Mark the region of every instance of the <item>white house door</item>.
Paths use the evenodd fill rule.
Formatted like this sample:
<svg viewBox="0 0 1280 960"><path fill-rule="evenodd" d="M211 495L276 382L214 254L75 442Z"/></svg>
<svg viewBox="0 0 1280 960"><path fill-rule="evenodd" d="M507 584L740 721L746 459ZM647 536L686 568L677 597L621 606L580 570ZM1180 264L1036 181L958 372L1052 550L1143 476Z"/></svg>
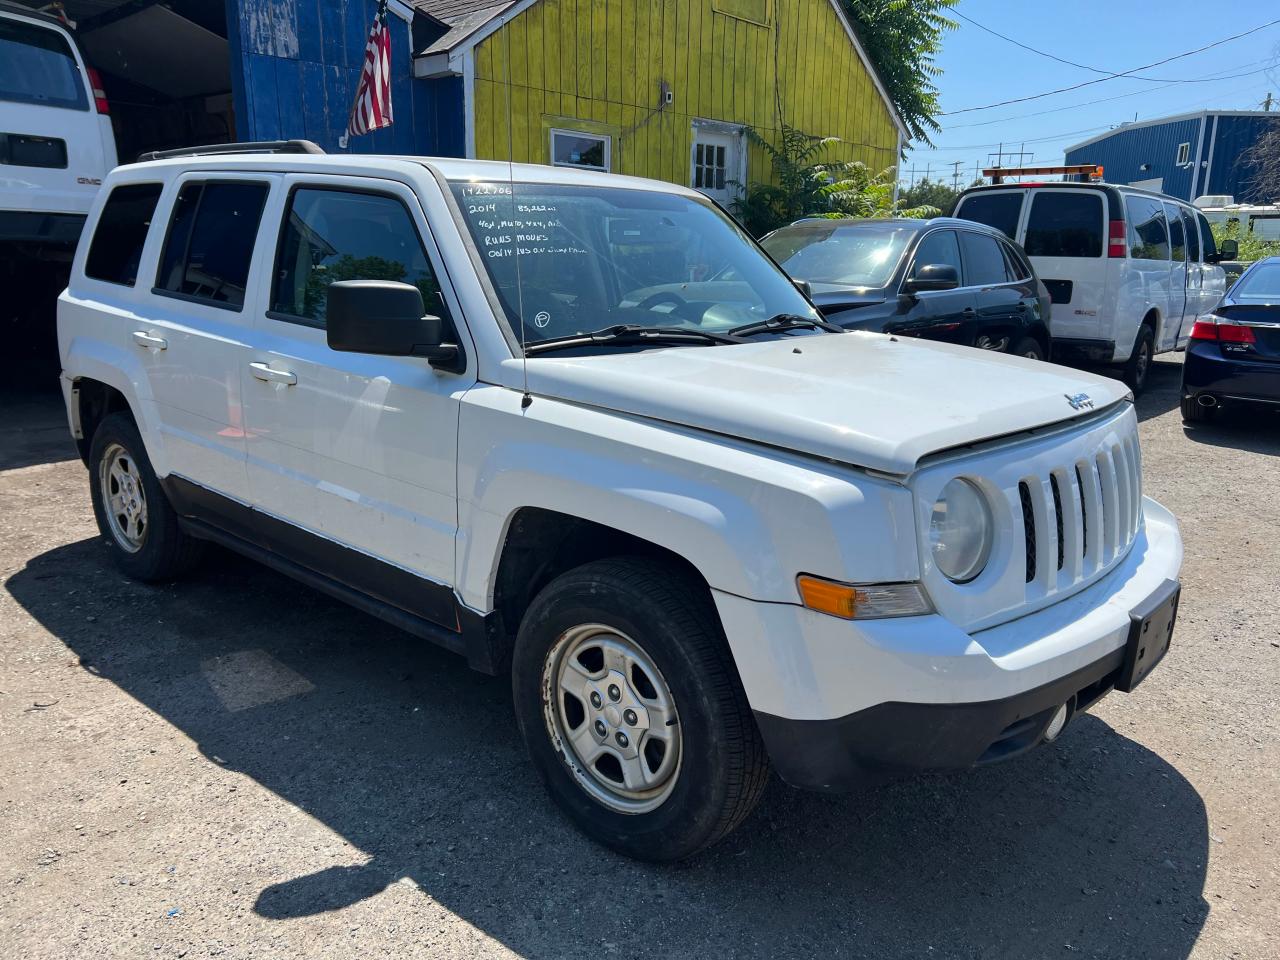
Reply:
<svg viewBox="0 0 1280 960"><path fill-rule="evenodd" d="M693 146L691 176L691 186L722 204L726 205L742 191L745 178L743 132L739 129L717 129L695 123L693 130Z"/></svg>

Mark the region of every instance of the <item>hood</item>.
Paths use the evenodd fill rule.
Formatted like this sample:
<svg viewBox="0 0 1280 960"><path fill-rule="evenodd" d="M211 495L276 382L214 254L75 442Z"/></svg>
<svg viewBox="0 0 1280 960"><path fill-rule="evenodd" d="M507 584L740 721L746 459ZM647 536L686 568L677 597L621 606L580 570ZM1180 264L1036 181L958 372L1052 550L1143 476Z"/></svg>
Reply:
<svg viewBox="0 0 1280 960"><path fill-rule="evenodd" d="M885 303L887 297L885 290L881 288L871 288L863 286L852 286L838 283L814 281L810 283L810 293L812 302L822 310L848 309Z"/></svg>
<svg viewBox="0 0 1280 960"><path fill-rule="evenodd" d="M1129 396L1123 383L1061 366L955 345L856 332L846 334L783 338L732 346L682 347L582 357L533 357L528 362L528 384L532 394L678 424L897 475L910 474L922 457L934 452L1064 421L1090 413L1090 408L1075 409L1067 398L1086 394L1097 411ZM518 359L502 363L504 384L520 390L522 365Z"/></svg>

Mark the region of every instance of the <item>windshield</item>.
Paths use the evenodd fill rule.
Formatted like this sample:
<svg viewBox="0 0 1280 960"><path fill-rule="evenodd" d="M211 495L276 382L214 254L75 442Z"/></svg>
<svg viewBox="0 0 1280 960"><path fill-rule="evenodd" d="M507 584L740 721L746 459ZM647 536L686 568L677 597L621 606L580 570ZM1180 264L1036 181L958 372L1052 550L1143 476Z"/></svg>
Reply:
<svg viewBox="0 0 1280 960"><path fill-rule="evenodd" d="M515 339L530 345L623 324L694 329L717 334L784 314L819 318L806 300L730 219L708 201L683 195L627 188L490 181L454 181L452 188Z"/></svg>
<svg viewBox="0 0 1280 960"><path fill-rule="evenodd" d="M0 18L0 100L12 101L83 110L88 109L87 97L77 64L65 39L55 30L23 22Z"/></svg>
<svg viewBox="0 0 1280 960"><path fill-rule="evenodd" d="M780 229L763 240L762 245L792 277L816 283L833 283L856 286L883 287L888 284L907 245L915 230L888 223L839 224L833 221L829 224L804 224Z"/></svg>
<svg viewBox="0 0 1280 960"><path fill-rule="evenodd" d="M1258 265L1242 276L1231 293L1231 299L1244 300L1272 304L1280 303L1280 262L1271 262Z"/></svg>

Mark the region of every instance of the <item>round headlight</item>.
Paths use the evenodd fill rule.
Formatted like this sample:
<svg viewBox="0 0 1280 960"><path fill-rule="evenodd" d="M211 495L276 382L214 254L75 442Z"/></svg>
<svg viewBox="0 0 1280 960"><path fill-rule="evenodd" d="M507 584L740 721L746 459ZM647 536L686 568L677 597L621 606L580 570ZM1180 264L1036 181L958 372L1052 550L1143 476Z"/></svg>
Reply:
<svg viewBox="0 0 1280 960"><path fill-rule="evenodd" d="M930 528L930 542L934 561L939 570L952 581L963 583L972 580L983 571L990 553L993 523L986 499L975 485L965 479L955 478L947 484L933 507Z"/></svg>

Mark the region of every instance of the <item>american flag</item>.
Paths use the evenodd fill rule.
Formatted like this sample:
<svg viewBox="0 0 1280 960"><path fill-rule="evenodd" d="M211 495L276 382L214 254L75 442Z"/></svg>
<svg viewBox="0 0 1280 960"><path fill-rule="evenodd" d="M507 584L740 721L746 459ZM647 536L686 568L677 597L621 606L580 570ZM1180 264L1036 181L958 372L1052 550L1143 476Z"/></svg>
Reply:
<svg viewBox="0 0 1280 960"><path fill-rule="evenodd" d="M390 82L391 56L389 31L387 25L387 1L380 1L366 45L364 61L347 128L347 135L362 135L391 125L393 121Z"/></svg>

